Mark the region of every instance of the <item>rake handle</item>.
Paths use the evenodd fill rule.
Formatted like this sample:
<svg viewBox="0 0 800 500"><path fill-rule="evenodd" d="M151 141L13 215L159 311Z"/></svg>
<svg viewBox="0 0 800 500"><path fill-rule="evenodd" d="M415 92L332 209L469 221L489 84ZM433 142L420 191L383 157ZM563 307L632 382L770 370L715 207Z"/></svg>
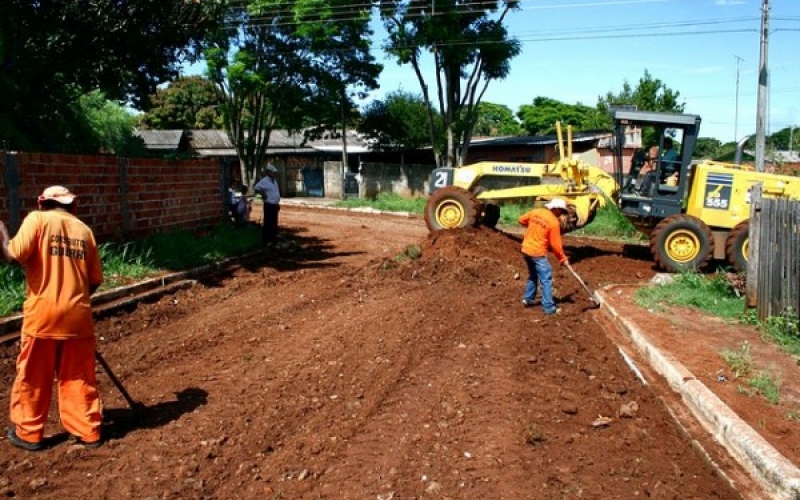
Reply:
<svg viewBox="0 0 800 500"><path fill-rule="evenodd" d="M599 301L595 298L595 294L588 286L578 274L571 266L569 263L564 264L567 268L589 295L592 301L596 303Z"/></svg>
<svg viewBox="0 0 800 500"><path fill-rule="evenodd" d="M132 410L133 409L137 408L140 404L133 399L113 372L108 364L98 351L95 351L95 357L115 386L119 391Z"/></svg>

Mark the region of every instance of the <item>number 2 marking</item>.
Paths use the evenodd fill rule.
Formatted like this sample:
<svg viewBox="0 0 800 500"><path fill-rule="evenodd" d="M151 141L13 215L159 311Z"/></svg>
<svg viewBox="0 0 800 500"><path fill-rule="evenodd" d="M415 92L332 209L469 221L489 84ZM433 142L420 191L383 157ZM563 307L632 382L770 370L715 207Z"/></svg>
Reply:
<svg viewBox="0 0 800 500"><path fill-rule="evenodd" d="M447 172L443 171L440 171L435 173L435 177L434 184L435 187L440 188L447 186Z"/></svg>

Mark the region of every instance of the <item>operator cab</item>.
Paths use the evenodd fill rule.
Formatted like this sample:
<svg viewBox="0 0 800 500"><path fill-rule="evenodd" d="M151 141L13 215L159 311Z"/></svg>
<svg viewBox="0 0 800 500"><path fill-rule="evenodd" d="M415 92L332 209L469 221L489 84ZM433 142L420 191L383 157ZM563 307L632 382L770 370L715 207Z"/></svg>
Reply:
<svg viewBox="0 0 800 500"><path fill-rule="evenodd" d="M624 110L614 110L612 114L615 138L615 179L622 188L618 205L621 211L638 226L649 227L665 217L682 212L682 202L686 197L692 170L692 154L699 129L700 117L696 115Z"/></svg>

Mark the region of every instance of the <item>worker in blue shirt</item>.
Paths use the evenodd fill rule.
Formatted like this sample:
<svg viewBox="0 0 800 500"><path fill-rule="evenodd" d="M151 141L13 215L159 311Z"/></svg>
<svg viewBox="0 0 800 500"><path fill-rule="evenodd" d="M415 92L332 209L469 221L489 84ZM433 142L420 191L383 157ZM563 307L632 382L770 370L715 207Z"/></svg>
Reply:
<svg viewBox="0 0 800 500"><path fill-rule="evenodd" d="M679 170L678 153L674 147L673 140L669 137L665 137L663 142L664 150L661 156L661 175L662 181L672 175Z"/></svg>
<svg viewBox="0 0 800 500"><path fill-rule="evenodd" d="M280 189L276 178L278 170L273 164L268 164L266 170L266 174L254 187L255 192L261 195L263 199L262 243L266 244L272 242L276 239L278 230L278 216L280 208Z"/></svg>

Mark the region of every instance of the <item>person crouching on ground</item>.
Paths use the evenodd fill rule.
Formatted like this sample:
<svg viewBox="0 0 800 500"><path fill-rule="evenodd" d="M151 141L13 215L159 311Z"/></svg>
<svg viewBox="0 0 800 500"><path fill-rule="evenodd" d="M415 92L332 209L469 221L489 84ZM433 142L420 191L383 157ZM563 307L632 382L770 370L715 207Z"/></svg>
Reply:
<svg viewBox="0 0 800 500"><path fill-rule="evenodd" d="M53 380L57 378L59 411L61 424L82 446L94 448L101 445L102 406L97 387L95 367L95 334L90 297L103 281L103 273L94 234L74 213L76 196L63 186L50 186L38 198L39 210L31 212L24 220L16 236L11 240L6 226L0 221L0 250L7 261L22 264L26 279L27 295L24 303L19 355L10 400L10 419L12 423L8 430L8 439L12 445L31 451L42 450L44 430L52 397Z"/></svg>
<svg viewBox="0 0 800 500"><path fill-rule="evenodd" d="M244 227L249 219L249 212L250 210L249 201L246 194L247 192L247 186L243 184L239 184L229 189L230 193L229 208L229 217L236 227Z"/></svg>
<svg viewBox="0 0 800 500"><path fill-rule="evenodd" d="M254 187L255 192L261 195L263 199L262 243L266 244L274 241L277 236L278 230L278 217L280 209L280 191L276 177L278 170L274 165L268 164L266 170L266 176L261 179Z"/></svg>
<svg viewBox="0 0 800 500"><path fill-rule="evenodd" d="M538 285L540 282L542 295L541 304L545 313L549 315L559 313L553 298L553 275L551 266L548 260L548 253L551 249L562 266L569 262L563 250L560 225L558 217L563 214L567 214L567 205L563 199L555 198L546 204L544 208L536 208L522 215L518 220L519 224L526 227L521 247L524 260L527 266L529 275L527 280L522 302L525 307L531 307L537 292Z"/></svg>

